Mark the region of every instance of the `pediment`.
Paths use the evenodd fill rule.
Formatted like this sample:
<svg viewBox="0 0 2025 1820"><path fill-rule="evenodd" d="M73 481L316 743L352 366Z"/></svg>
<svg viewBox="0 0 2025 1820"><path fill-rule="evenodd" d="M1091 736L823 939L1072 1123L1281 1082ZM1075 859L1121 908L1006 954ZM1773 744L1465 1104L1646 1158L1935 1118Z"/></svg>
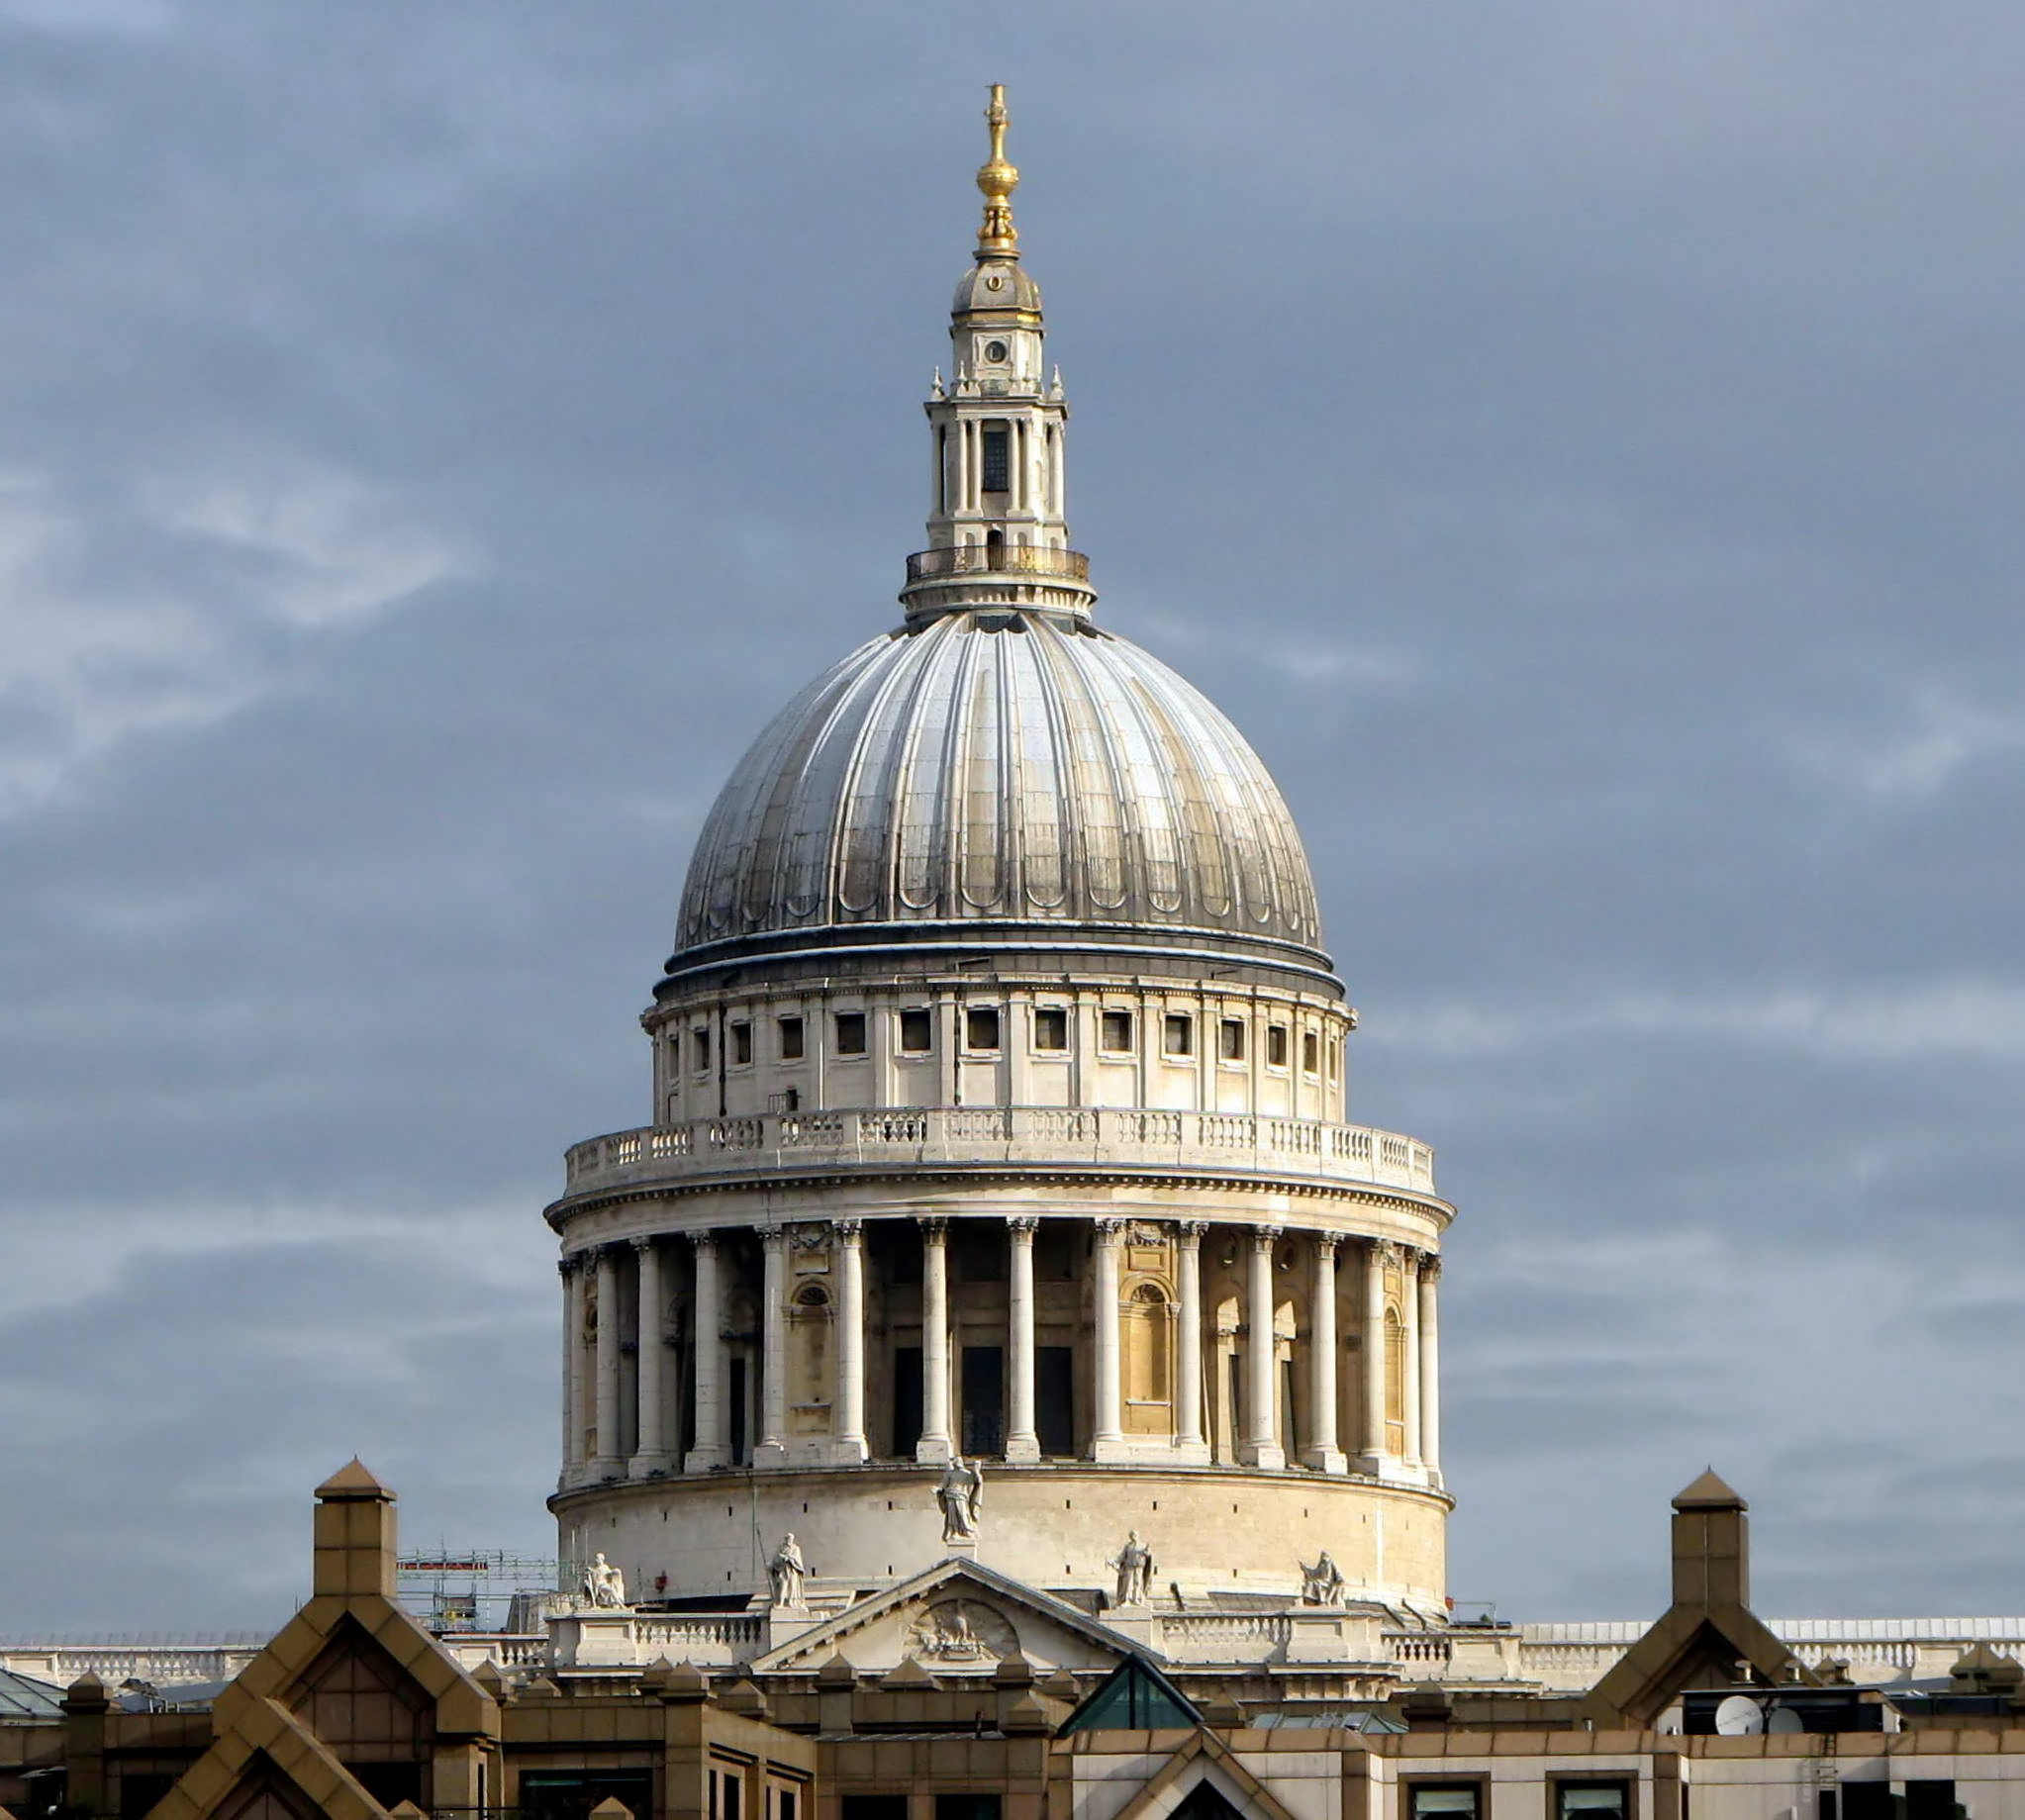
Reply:
<svg viewBox="0 0 2025 1820"><path fill-rule="evenodd" d="M1004 1658L1017 1653L1041 1675L1056 1669L1110 1670L1133 1646L1077 1608L974 1563L952 1558L784 1641L752 1664L755 1673L810 1673L840 1654L859 1672L884 1676L911 1660L933 1676L992 1675Z"/></svg>

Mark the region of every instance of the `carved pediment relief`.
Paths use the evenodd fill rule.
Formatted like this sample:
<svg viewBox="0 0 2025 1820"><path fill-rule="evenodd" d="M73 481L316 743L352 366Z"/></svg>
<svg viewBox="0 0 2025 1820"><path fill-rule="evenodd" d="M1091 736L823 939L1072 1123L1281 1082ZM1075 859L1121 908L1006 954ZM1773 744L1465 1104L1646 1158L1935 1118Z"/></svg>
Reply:
<svg viewBox="0 0 2025 1820"><path fill-rule="evenodd" d="M1057 1668L1109 1669L1122 1657L1127 1643L1077 1609L971 1563L951 1559L894 1588L868 1598L783 1642L753 1665L757 1672L809 1672L840 1653L862 1674L885 1675L910 1659L934 1675L991 1674L1003 1658L1019 1653L1043 1676Z"/></svg>

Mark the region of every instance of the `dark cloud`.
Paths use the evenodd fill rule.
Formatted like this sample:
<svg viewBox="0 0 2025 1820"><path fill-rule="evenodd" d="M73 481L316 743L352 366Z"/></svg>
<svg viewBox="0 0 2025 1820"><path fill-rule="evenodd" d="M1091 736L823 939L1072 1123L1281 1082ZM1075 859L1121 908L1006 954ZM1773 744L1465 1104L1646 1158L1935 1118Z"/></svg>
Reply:
<svg viewBox="0 0 2025 1820"><path fill-rule="evenodd" d="M2025 1271L2015 1216L2025 974L2017 948L2025 713L2016 596L2021 248L2004 233L2019 150L2011 10L1696 5L1274 9L1041 5L1012 50L901 5L695 13L619 0L593 10L0 0L0 839L4 1230L25 1259L0 1305L9 1414L10 1625L263 1622L300 1584L306 1488L357 1446L461 1547L536 1538L551 1460L552 1302L537 1217L567 1142L646 1113L637 1011L666 948L688 842L741 744L802 679L890 621L901 556L920 535L919 398L969 234L983 83L1012 83L1022 229L1077 409L1072 504L1112 623L1196 675L1257 740L1300 813L1358 1004L1357 1115L1432 1139L1462 1212L1447 1280L1457 1588L1526 1614L1624 1615L1664 1598L1664 1503L1710 1456L1754 1499L1766 1603L1844 1611L2025 1604L2017 1559L1994 1542ZM474 1229L527 1254L529 1277L455 1267Z"/></svg>

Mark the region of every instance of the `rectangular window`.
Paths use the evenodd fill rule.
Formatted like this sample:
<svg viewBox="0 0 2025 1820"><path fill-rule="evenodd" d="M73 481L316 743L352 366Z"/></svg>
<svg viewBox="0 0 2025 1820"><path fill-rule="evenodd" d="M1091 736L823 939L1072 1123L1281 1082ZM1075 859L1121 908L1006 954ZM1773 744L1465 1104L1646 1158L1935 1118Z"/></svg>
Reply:
<svg viewBox="0 0 2025 1820"><path fill-rule="evenodd" d="M878 1794L845 1794L841 1796L841 1820L909 1820L909 1796L903 1792Z"/></svg>
<svg viewBox="0 0 2025 1820"><path fill-rule="evenodd" d="M637 1817L652 1814L651 1772L621 1771L527 1771L520 1777L520 1808L525 1820L585 1820L593 1808L609 1797L618 1800ZM718 1803L713 1772L712 1813L716 1815Z"/></svg>
<svg viewBox="0 0 2025 1820"><path fill-rule="evenodd" d="M1194 1019L1186 1014L1168 1014L1164 1020L1164 1050L1167 1055L1186 1057L1194 1053Z"/></svg>
<svg viewBox="0 0 2025 1820"><path fill-rule="evenodd" d="M1306 1074L1316 1074L1318 1067L1318 1036L1313 1032L1303 1032L1302 1040L1302 1069Z"/></svg>
<svg viewBox="0 0 2025 1820"><path fill-rule="evenodd" d="M998 1793L947 1792L934 1795L934 1820L1001 1820L1002 1796Z"/></svg>
<svg viewBox="0 0 2025 1820"><path fill-rule="evenodd" d="M1629 1783L1624 1780L1560 1779L1555 1784L1555 1820L1630 1820Z"/></svg>
<svg viewBox="0 0 2025 1820"><path fill-rule="evenodd" d="M803 1059L805 1052L805 1029L803 1017L796 1015L787 1015L778 1018L779 1053L782 1061L793 1061Z"/></svg>
<svg viewBox="0 0 2025 1820"><path fill-rule="evenodd" d="M1902 1804L1887 1780L1845 1780L1840 1789L1843 1820L1897 1820Z"/></svg>
<svg viewBox="0 0 2025 1820"><path fill-rule="evenodd" d="M693 1066L700 1071L710 1068L712 1051L711 1034L709 1027L697 1027L692 1033Z"/></svg>
<svg viewBox="0 0 2025 1820"><path fill-rule="evenodd" d="M1271 1067L1286 1068L1289 1060L1289 1028L1281 1024L1269 1025L1267 1033L1267 1063Z"/></svg>
<svg viewBox="0 0 2025 1820"><path fill-rule="evenodd" d="M1246 1027L1242 1021L1235 1019L1222 1019L1219 1024L1218 1041L1218 1053L1222 1060L1234 1062L1243 1061L1246 1051Z"/></svg>
<svg viewBox="0 0 2025 1820"><path fill-rule="evenodd" d="M1004 1349L995 1346L964 1346L961 1350L959 1379L961 1402L959 1429L961 1452L971 1456L995 1456L1004 1454Z"/></svg>
<svg viewBox="0 0 2025 1820"><path fill-rule="evenodd" d="M900 1050L907 1054L923 1054L928 1052L932 1045L931 1011L922 1007L903 1010L900 1014Z"/></svg>
<svg viewBox="0 0 2025 1820"><path fill-rule="evenodd" d="M731 1055L730 1060L734 1065L747 1065L752 1061L752 1030L749 1022L741 1021L732 1023L729 1027Z"/></svg>
<svg viewBox="0 0 2025 1820"><path fill-rule="evenodd" d="M998 1006L971 1006L966 1009L966 1044L970 1049L978 1051L997 1051L1000 1046L1000 1012Z"/></svg>
<svg viewBox="0 0 2025 1820"><path fill-rule="evenodd" d="M1341 1071L1342 1043L1340 1038L1331 1038L1328 1047L1328 1076L1331 1081L1339 1080Z"/></svg>
<svg viewBox="0 0 2025 1820"><path fill-rule="evenodd" d="M1905 1820L1955 1820L1958 1811L1955 1782L1951 1779L1908 1779L1905 1783Z"/></svg>
<svg viewBox="0 0 2025 1820"><path fill-rule="evenodd" d="M1407 1785L1407 1820L1484 1820L1482 1809L1482 1784L1474 1782L1412 1782Z"/></svg>
<svg viewBox="0 0 2025 1820"><path fill-rule="evenodd" d="M1034 1012L1034 1047L1037 1052L1058 1053L1068 1049L1068 1013L1066 1007L1037 1007Z"/></svg>
<svg viewBox="0 0 2025 1820"><path fill-rule="evenodd" d="M1101 1033L1103 1050L1115 1054L1130 1053L1133 1045L1132 1032L1132 1013L1122 1010L1105 1010L1102 1015Z"/></svg>
<svg viewBox="0 0 2025 1820"><path fill-rule="evenodd" d="M1038 1346L1035 1353L1035 1410L1040 1452L1048 1458L1066 1458L1075 1455L1074 1424L1074 1352L1070 1346Z"/></svg>
<svg viewBox="0 0 2025 1820"><path fill-rule="evenodd" d="M983 431L983 490L987 492L1007 492L1010 487L1010 430L1002 425L986 427Z"/></svg>
<svg viewBox="0 0 2025 1820"><path fill-rule="evenodd" d="M835 1016L835 1047L839 1056L862 1057L867 1053L867 1034L866 1015L862 1012L838 1012Z"/></svg>
<svg viewBox="0 0 2025 1820"><path fill-rule="evenodd" d="M923 1353L920 1347L895 1347L892 1355L893 1369L892 1398L895 1456L909 1457L914 1454L921 1435L923 1423Z"/></svg>
<svg viewBox="0 0 2025 1820"><path fill-rule="evenodd" d="M798 1792L795 1788L775 1784L770 1788L772 1812L772 1820L798 1820L799 1805Z"/></svg>

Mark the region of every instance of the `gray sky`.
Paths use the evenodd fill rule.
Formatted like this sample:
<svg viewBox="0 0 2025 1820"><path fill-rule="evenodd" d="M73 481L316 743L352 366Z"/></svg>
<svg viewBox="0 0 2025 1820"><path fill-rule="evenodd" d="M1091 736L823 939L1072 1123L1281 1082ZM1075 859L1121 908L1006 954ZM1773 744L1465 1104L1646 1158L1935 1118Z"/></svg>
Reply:
<svg viewBox="0 0 2025 1820"><path fill-rule="evenodd" d="M189 1629L276 1622L306 1582L308 1488L356 1450L401 1492L409 1541L542 1551L555 1462L556 1293L542 1206L569 1142L648 1115L639 1010L660 965L695 826L746 739L801 681L882 626L925 509L921 398L972 233L985 83L1011 83L1020 227L1076 411L1070 504L1110 623L1179 665L1251 732L1302 820L1339 962L1362 1011L1352 1115L1428 1138L1461 1213L1444 1288L1455 1592L1518 1617L1643 1615L1663 1603L1666 1497L1711 1462L1754 1501L1760 1608L1774 1615L2025 1611L2015 1510L2025 1486L2025 624L2019 616L2025 13L1995 0L1533 0L1267 6L1033 0L1012 25L928 5L0 0L0 1003L1 1631Z"/></svg>

